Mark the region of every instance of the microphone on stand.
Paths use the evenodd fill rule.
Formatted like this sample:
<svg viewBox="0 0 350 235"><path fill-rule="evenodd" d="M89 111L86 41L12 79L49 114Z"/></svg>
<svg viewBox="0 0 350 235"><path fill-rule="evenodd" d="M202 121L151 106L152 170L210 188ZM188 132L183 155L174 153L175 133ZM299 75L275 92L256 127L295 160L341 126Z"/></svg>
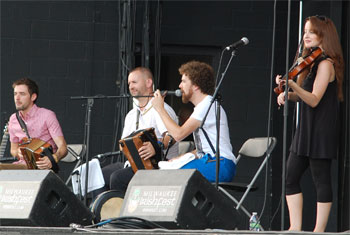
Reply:
<svg viewBox="0 0 350 235"><path fill-rule="evenodd" d="M247 45L249 42L248 38L244 37L243 36L240 40L226 47L226 50L230 50L232 48L236 49L237 48L244 45Z"/></svg>
<svg viewBox="0 0 350 235"><path fill-rule="evenodd" d="M107 157L119 154L122 152L119 151L116 151L112 152L108 152L101 154L97 154L95 157L95 158L100 159L104 157Z"/></svg>

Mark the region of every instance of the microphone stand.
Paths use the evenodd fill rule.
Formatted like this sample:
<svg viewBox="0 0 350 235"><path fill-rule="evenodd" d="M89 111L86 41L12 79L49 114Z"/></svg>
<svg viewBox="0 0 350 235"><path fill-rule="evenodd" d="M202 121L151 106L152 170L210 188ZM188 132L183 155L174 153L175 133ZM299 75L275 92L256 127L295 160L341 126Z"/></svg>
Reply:
<svg viewBox="0 0 350 235"><path fill-rule="evenodd" d="M117 96L113 96L97 95L95 96L80 96L72 97L69 99L76 100L87 100L86 115L85 119L84 140L84 144L86 147L85 161L86 165L85 183L84 196L84 203L88 208L87 199L88 182L89 166L89 153L90 135L91 117L91 113L95 98L96 99L109 99L114 98L112 99L119 98L127 98L131 97L127 95Z"/></svg>
<svg viewBox="0 0 350 235"><path fill-rule="evenodd" d="M229 67L234 56L236 56L236 48L233 48L230 59L229 60L224 71L221 75L220 81L219 82L216 87L214 92L213 97L204 117L200 126L200 128L203 128L205 122L214 101L217 101L216 114L216 128L217 132L216 143L216 150L215 154L216 160L216 177L215 186L217 190L218 188L219 179L220 161L220 152L219 148L220 138L220 120L221 116L220 112L221 102L221 97L218 93L219 90L221 86L222 82ZM226 50L226 49L227 48L223 49Z"/></svg>
<svg viewBox="0 0 350 235"><path fill-rule="evenodd" d="M289 87L288 83L289 77L288 78L289 51L289 42L290 38L289 36L290 32L291 2L292 1L288 0L288 6L287 27L287 35L286 56L286 67L287 75L286 79L284 95L285 97L285 101L283 113L284 117L283 122L283 146L282 167L282 186L281 192L282 190L281 201L281 230L284 230L285 218L284 219L285 209L285 201L286 203L285 195L286 197L285 188L286 171L287 151L287 133L288 111L288 103L289 105L288 94Z"/></svg>

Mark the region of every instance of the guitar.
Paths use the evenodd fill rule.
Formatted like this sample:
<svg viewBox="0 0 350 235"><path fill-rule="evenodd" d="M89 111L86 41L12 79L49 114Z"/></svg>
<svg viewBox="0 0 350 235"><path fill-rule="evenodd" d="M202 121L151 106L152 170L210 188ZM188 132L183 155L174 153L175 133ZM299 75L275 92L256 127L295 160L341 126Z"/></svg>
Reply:
<svg viewBox="0 0 350 235"><path fill-rule="evenodd" d="M17 160L17 159L11 156L9 157L4 157L6 150L9 138L8 127L8 123L6 123L4 129L4 133L1 141L0 148L0 162L14 161Z"/></svg>

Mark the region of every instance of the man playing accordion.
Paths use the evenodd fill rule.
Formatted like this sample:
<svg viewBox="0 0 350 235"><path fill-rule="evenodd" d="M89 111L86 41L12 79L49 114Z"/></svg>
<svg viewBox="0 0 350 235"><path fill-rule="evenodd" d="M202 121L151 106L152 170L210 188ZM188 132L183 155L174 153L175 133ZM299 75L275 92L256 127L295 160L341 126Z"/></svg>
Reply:
<svg viewBox="0 0 350 235"><path fill-rule="evenodd" d="M52 148L52 155L44 154L36 160L36 167L39 169L52 169L56 167L59 160L66 156L67 152L67 145L63 135L62 130L54 112L50 110L36 106L36 102L39 94L39 89L36 83L32 80L28 78L21 78L13 83L14 95L14 100L17 112L11 115L9 122L9 131L11 146L10 152L12 156L16 157L19 161L14 164L25 164L24 157L20 149L23 138L27 141L32 138L37 139L49 144ZM21 128L23 124L26 128ZM23 122L21 126L20 122Z"/></svg>
<svg viewBox="0 0 350 235"><path fill-rule="evenodd" d="M150 70L144 67L137 67L130 72L128 78L129 91L132 96L137 96L133 99L134 105L133 109L129 111L125 119L123 132L121 139L123 139L131 135L133 132L149 128L153 128L158 141L164 141L165 147L166 149L169 142L169 136L167 136L167 130L162 120L159 115L152 106L153 92L153 76ZM119 191L122 198L125 193L130 181L134 174L133 168L129 167L124 168L124 164L120 163L115 163L102 168L103 175L105 182L105 186L102 188L95 191L94 196L110 189ZM156 153L156 149L152 145L151 141L147 141L142 144L142 146L137 150L140 157L144 160L146 160L154 157ZM167 155L167 160L178 155L178 145L177 143L171 147ZM170 117L177 123L178 121L176 114L172 108L166 103L164 106ZM138 97L140 96L149 96L147 97Z"/></svg>

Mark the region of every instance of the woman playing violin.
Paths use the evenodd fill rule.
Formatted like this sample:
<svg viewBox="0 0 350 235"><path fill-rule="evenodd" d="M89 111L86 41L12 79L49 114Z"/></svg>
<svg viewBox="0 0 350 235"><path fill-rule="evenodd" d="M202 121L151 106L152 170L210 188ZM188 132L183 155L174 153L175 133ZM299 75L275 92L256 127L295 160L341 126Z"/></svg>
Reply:
<svg viewBox="0 0 350 235"><path fill-rule="evenodd" d="M317 197L317 206L316 223L314 228L314 232L324 232L326 227L332 203L331 167L332 159L335 159L337 155L337 146L338 128L337 123L339 111L339 101L343 100L342 86L344 65L341 47L336 29L334 24L329 18L322 16L314 16L306 18L304 26L303 45L303 55L309 54L311 48L318 47L323 50L322 55L317 58L310 67L300 73L296 82L291 79L288 80L288 85L291 91L288 91L288 99L300 103L300 113L298 125L290 148L290 154L287 161L286 190L286 198L289 211L290 221L290 230L300 231L302 228L302 219L303 197L300 186L300 179L307 168L310 167L311 172L316 189ZM285 100L285 95L284 92L277 96L277 103L284 106ZM277 84L287 82L278 75L276 79Z"/></svg>

